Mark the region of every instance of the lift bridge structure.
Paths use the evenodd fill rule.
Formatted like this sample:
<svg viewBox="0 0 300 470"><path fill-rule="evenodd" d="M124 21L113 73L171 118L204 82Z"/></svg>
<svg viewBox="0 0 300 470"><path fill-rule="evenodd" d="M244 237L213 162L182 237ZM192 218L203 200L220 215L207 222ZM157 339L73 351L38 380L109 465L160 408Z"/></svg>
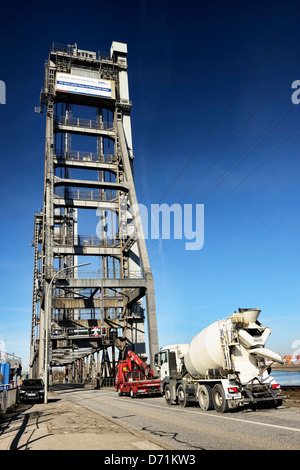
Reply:
<svg viewBox="0 0 300 470"><path fill-rule="evenodd" d="M51 379L52 367L64 365L71 381L82 383L97 379L97 384L110 384L114 376L114 361L124 357L128 349L132 349L138 354L145 357L145 318L147 318L149 357L151 367L155 369L154 356L158 348L154 285L139 213L133 174L133 158L129 93L127 69L127 44L113 41L109 54L78 49L77 45L52 45L45 67L45 84L41 91L39 113L46 113L46 122L43 209L34 215L34 263L30 363L30 376ZM87 227L85 215L93 213L93 232L89 235L84 234Z"/></svg>

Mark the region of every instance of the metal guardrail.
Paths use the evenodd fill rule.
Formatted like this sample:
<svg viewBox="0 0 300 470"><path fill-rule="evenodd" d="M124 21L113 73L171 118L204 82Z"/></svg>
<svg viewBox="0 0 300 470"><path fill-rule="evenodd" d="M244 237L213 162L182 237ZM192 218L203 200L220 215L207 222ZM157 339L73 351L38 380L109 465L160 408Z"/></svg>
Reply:
<svg viewBox="0 0 300 470"><path fill-rule="evenodd" d="M114 387L115 385L115 378L101 378L100 381L100 386L103 387Z"/></svg>
<svg viewBox="0 0 300 470"><path fill-rule="evenodd" d="M67 188L60 186L55 188L54 197L58 198L69 199L96 201L107 202L113 202L117 197L117 190L112 190L108 189L102 190L90 190L88 191L80 189L75 189Z"/></svg>
<svg viewBox="0 0 300 470"><path fill-rule="evenodd" d="M66 54L72 53L73 55L73 50L77 49L75 45L64 44L62 43L53 42L51 49L51 52L59 52L68 53Z"/></svg>
<svg viewBox="0 0 300 470"><path fill-rule="evenodd" d="M117 159L115 155L105 154L101 155L91 152L73 151L69 151L65 153L61 150L56 152L56 157L61 159L77 161L83 161L101 163L114 163L118 160Z"/></svg>
<svg viewBox="0 0 300 470"><path fill-rule="evenodd" d="M113 270L111 270L103 276L103 273L99 273L98 271L86 271L78 270L78 278L82 278L80 279L87 278L100 278L107 279L116 278L120 279L121 277L120 273L113 273ZM132 272L125 278L134 279L141 279L142 277L141 272Z"/></svg>
<svg viewBox="0 0 300 470"><path fill-rule="evenodd" d="M83 279L142 279L143 277L141 272L137 271L129 273L126 277L122 276L120 272L116 268L115 270L111 269L106 270L106 273L101 272L103 271L95 270L83 271L82 269L78 269L76 274L76 278ZM73 275L75 268L70 268L57 275L56 279L64 279L69 277ZM46 277L53 277L60 269L58 268L46 268Z"/></svg>
<svg viewBox="0 0 300 470"><path fill-rule="evenodd" d="M11 384L2 384L1 382L0 387L0 391L12 388L15 387Z"/></svg>
<svg viewBox="0 0 300 470"><path fill-rule="evenodd" d="M72 237L60 237L54 236L54 241L57 245L61 245L82 246L80 247L88 246L92 247L97 246L104 246L102 247L111 246L120 246L120 239L117 233L114 239L108 236L100 239L98 236L80 235Z"/></svg>
<svg viewBox="0 0 300 470"><path fill-rule="evenodd" d="M51 52L55 52L62 53L67 55L71 55L77 57L78 55L78 51L81 51L81 49L78 49L77 44L72 45L53 42L51 48ZM110 55L110 53L106 51L101 51L99 50L95 52L93 51L86 51L84 52L89 52L96 55L97 60L105 59L106 60L111 60Z"/></svg>
<svg viewBox="0 0 300 470"><path fill-rule="evenodd" d="M94 129L109 130L114 130L114 127L112 122L105 122L89 119L72 117L60 116L55 116L54 120L56 125L57 124L79 127L84 128Z"/></svg>

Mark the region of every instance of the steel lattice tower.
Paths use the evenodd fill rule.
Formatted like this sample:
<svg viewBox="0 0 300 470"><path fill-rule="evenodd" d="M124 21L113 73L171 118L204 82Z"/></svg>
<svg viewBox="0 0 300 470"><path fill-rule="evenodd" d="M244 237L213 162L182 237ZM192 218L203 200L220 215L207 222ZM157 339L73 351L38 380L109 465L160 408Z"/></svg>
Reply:
<svg viewBox="0 0 300 470"><path fill-rule="evenodd" d="M145 241L142 235L139 211L130 210L138 207L133 176L133 157L127 69L127 44L112 42L110 55L77 49L77 44L65 46L52 45L45 68L45 85L41 92L39 113L46 110L45 158L43 208L34 218L34 271L31 340L31 377L44 376L46 367L65 365L74 380L81 381L91 377L97 352L98 377L113 377L111 366L115 359L115 349L119 350L119 357L123 357L128 347L141 355L145 355L144 300L145 301L149 346L150 364L154 368L154 355L158 349L154 286ZM79 231L84 214L93 212L95 216L94 234L84 235ZM130 217L139 230L137 238L130 233ZM94 145L95 150L85 149L84 142ZM91 262L91 269L76 266ZM99 365L99 354L102 350L101 373ZM83 362L90 358L88 369ZM81 111L90 115L82 117Z"/></svg>

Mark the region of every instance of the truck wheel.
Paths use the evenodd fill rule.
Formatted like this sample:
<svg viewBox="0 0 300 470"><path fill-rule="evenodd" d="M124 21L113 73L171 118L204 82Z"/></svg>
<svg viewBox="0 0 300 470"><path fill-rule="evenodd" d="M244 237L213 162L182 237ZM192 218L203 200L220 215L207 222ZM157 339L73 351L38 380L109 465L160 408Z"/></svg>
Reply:
<svg viewBox="0 0 300 470"><path fill-rule="evenodd" d="M280 406L282 406L283 401L281 400L283 399L276 399L272 402L271 403L271 407L276 408Z"/></svg>
<svg viewBox="0 0 300 470"><path fill-rule="evenodd" d="M134 393L132 387L130 390L130 397L132 398L136 398L136 394Z"/></svg>
<svg viewBox="0 0 300 470"><path fill-rule="evenodd" d="M179 385L178 389L177 390L178 402L180 406L185 407L187 406L187 402L185 389L184 389L183 385Z"/></svg>
<svg viewBox="0 0 300 470"><path fill-rule="evenodd" d="M170 407L172 405L171 390L170 386L168 385L166 385L164 393L166 402Z"/></svg>
<svg viewBox="0 0 300 470"><path fill-rule="evenodd" d="M214 407L212 396L212 390L210 386L206 385L200 385L198 392L198 399L199 405L202 410L207 411L213 409Z"/></svg>
<svg viewBox="0 0 300 470"><path fill-rule="evenodd" d="M212 393L213 402L215 410L218 412L223 412L221 413L227 412L229 408L228 403L226 399L225 393L223 388L220 384L216 384L213 388Z"/></svg>

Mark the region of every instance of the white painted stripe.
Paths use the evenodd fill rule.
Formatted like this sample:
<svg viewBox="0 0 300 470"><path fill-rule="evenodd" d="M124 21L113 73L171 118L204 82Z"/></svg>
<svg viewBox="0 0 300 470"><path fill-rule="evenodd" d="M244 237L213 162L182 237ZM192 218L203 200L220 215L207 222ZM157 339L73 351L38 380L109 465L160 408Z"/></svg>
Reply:
<svg viewBox="0 0 300 470"><path fill-rule="evenodd" d="M191 413L198 415L203 415L207 418L213 418L229 420L234 421L261 426L269 427L273 428L282 429L295 432L300 432L300 428L295 428L286 426L271 424L261 422L239 419L241 418L236 418L230 417L224 414L220 415L221 414L212 414L205 412L200 411L198 412L177 407L176 412L180 412ZM159 405L148 404L145 406L156 408L162 408L167 409ZM122 400L121 398L113 397L109 397L115 400ZM140 403L136 403L134 404L141 405ZM176 411L172 410L170 407L170 411Z"/></svg>
<svg viewBox="0 0 300 470"><path fill-rule="evenodd" d="M273 428L295 432L300 432L300 428L296 428L285 426L266 423L263 422L253 421L237 418L230 417L225 414L220 414L216 412L214 414L199 410L198 412L182 408L178 406L176 407L169 407L169 411L171 412L175 411L178 415L179 412L185 413L189 413L205 416L205 418L223 419L233 421L240 422L245 424L249 424ZM107 395L101 394L101 396L95 397L97 396L89 397L100 402L102 398L110 400L114 400L119 401L124 403L124 399L120 397L114 397L110 395L106 394ZM168 409L164 406L160 405L156 405L147 403L147 405L135 401L134 405L151 407L161 409L161 408Z"/></svg>

